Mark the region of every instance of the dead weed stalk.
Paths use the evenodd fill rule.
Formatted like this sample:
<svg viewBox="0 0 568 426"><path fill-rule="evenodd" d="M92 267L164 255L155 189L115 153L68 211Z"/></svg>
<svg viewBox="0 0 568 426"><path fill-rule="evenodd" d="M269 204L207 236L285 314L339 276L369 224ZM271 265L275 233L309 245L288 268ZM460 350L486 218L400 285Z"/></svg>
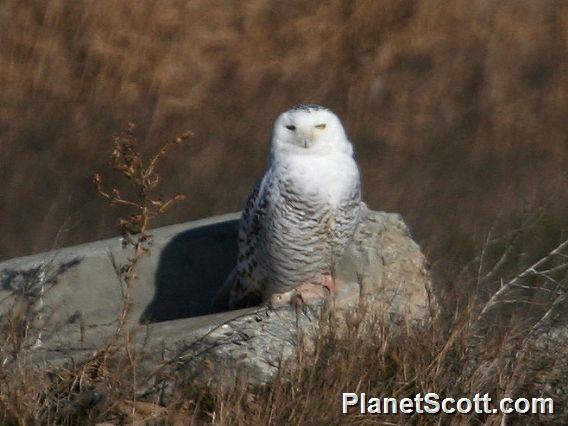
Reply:
<svg viewBox="0 0 568 426"><path fill-rule="evenodd" d="M161 159L173 145L178 145L186 142L192 133L187 132L165 143L157 153L152 156L148 162L144 161L138 149L139 144L134 132L134 124L129 123L128 127L122 132L114 137L114 149L111 155L111 165L114 170L120 172L130 185L131 189L135 196L128 198L123 196L123 192L114 186L109 190L104 190L101 176L98 172L93 175L92 180L99 195L108 201L111 206L121 205L131 210L130 214L119 218L119 228L122 236L123 248L131 247L132 254L124 264L113 263L117 276L121 282L122 296L123 303L115 333L116 336L120 335L126 321L132 301L131 296L133 284L137 277L136 270L140 260L149 250L151 243L151 237L148 232L151 220L164 213L172 207L174 203L184 200L185 196L179 194L164 200L156 192L161 179L156 169Z"/></svg>

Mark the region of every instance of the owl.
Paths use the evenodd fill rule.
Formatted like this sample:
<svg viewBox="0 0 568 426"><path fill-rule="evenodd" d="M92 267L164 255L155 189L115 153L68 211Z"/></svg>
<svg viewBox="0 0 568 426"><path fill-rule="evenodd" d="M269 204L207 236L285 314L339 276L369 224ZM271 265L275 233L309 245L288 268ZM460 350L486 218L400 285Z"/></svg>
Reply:
<svg viewBox="0 0 568 426"><path fill-rule="evenodd" d="M237 264L217 294L214 304L234 309L264 302L273 307L300 301L305 304L312 304L337 291L334 273L335 265L354 235L361 216L361 194L360 175L351 144L340 120L330 109L317 105L297 105L276 118L272 132L267 172L254 186L248 198L239 224Z"/></svg>

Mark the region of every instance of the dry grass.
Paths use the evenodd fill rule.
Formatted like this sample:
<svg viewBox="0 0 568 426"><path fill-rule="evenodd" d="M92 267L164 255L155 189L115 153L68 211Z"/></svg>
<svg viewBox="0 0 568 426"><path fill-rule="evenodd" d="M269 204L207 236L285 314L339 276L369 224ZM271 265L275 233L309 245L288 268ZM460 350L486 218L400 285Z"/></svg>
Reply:
<svg viewBox="0 0 568 426"><path fill-rule="evenodd" d="M372 396L412 398L418 393L436 392L439 396L456 398L486 392L495 400L507 396L519 397L554 396L556 416L524 417L522 422L563 424L568 418L566 395L555 395L554 390L539 386L532 378L535 373L547 384L568 377L563 354L546 354L561 376L553 375L538 363L535 371L526 368L543 352L534 352L536 339L554 323L566 302L568 286L568 240L564 240L537 261L515 270L519 262L510 262L521 255L517 242L523 233L530 239L542 218L529 218L522 225L502 236L487 235L482 251L454 277L462 290L462 298L440 299L441 314L420 324L394 323L363 300L359 308L339 317L332 311L323 312L317 323L317 338L309 344L300 334L295 355L282 363L275 380L267 385L252 388L243 374L223 387L196 381L185 355L147 366L152 354L132 344L132 335L125 322L129 309L131 288L135 283L137 262L150 248L147 226L180 196L166 201L155 199L153 194L161 180L154 167L170 145L166 145L146 164L137 150L138 145L131 128L115 139L112 166L126 177L136 190L137 198L129 199L118 189L104 190L100 175L95 176L94 182L100 194L112 204L126 205L136 213L118 222L132 255L124 265L114 265L123 287L123 308L118 317L116 330L102 346L85 360L43 367L33 360L33 354L45 322L36 306L41 299L42 276L29 277L28 290L17 297L13 308L0 317L0 419L3 424L94 424L105 422L115 424L207 424L240 425L371 424L378 420L383 424L467 424L476 423L499 424L501 416L471 415L382 415L377 418L358 415L354 410L347 416L340 416L341 392L364 392ZM223 376L222 366L214 366L206 358L189 360L218 378ZM167 394L150 382L169 381Z"/></svg>
<svg viewBox="0 0 568 426"><path fill-rule="evenodd" d="M194 381L191 369L176 368L166 396L162 395L159 388L149 392L145 384L154 375L141 367L146 355L145 348L134 349L128 329L123 329L121 339L101 348L85 361L77 364L69 363L44 369L33 362L33 344L37 335L34 308L37 299L22 300L10 312L0 318L0 380L0 421L4 424L95 424L101 422L116 424L271 424L370 424L377 420L385 424L464 424L479 423L498 424L501 417L430 415L363 417L353 412L347 416L339 416L341 392L365 392L369 395L401 398L432 391L442 396L458 397L487 392L494 400L506 396L549 396L553 390L537 386L531 390L523 375L535 373L523 367L534 355L529 349L539 334L535 332L556 315L565 302L568 286L566 240L533 265L513 273L503 260L516 254L507 244L490 262L486 253L512 237L507 235L502 238L488 238L484 250L461 277L467 306L453 307L454 317L449 319L444 315L420 325L403 323L395 326L371 305L363 303L345 317L338 317L332 312L325 312L318 321L318 338L310 345L299 337L296 355L283 363L275 380L266 386L249 387L245 376L238 377L234 384L221 388ZM555 395L556 417L525 417L522 422L565 424L568 402L565 395ZM203 358L201 367L217 377L224 375L222 369ZM543 379L562 380L544 369L535 372ZM568 374L562 355L554 360L563 374ZM442 301L442 310L449 309L454 301ZM165 362L154 371L165 369L170 362Z"/></svg>
<svg viewBox="0 0 568 426"><path fill-rule="evenodd" d="M513 226L525 210L554 198L547 211L549 227L542 232L543 244L532 244L537 252L550 244L545 240L566 224L568 205L565 187L568 160L564 119L568 113L567 46L568 9L565 2L430 0L329 1L253 2L166 1L120 4L104 1L75 2L60 0L41 2L7 0L0 7L0 88L0 178L2 183L0 259L50 249L56 233L65 224L60 246L111 236L117 216L106 215L90 187L84 165L99 169L105 158L101 144L129 119L137 123L148 153L156 149L150 141L166 139L190 127L197 133L185 154L192 162L165 163L170 169L166 192L188 194L192 210L180 209L166 219L169 223L240 209L250 187L263 171L271 122L279 112L300 101L318 102L335 108L345 122L356 147L364 178L364 196L373 208L401 212L433 260L444 259L443 270L476 254L496 216L500 216L503 230Z"/></svg>
<svg viewBox="0 0 568 426"><path fill-rule="evenodd" d="M192 211L176 210L166 219L169 223L240 209L252 182L262 174L271 122L278 113L301 100L332 106L344 120L356 148L364 179L364 197L372 208L401 212L434 264L436 285L445 302L444 323L392 331L385 322L356 319L346 335L322 320L323 334L312 353L300 352L296 368L284 367L275 383L264 389L245 389L241 383L227 393L181 385L167 406L135 401L133 380L139 355L128 351L128 341L106 361L48 372L32 369L26 348L36 340L29 300L22 300L0 323L0 421L7 424L129 422L156 416L166 423L191 418L197 423L211 421L224 424L313 423L366 422L357 417L336 418L339 392L358 388L371 393L409 395L418 390L433 389L442 394L462 394L482 386L500 396L512 381L512 356L558 299L558 288L544 276L522 277L535 288L514 288L512 307L527 306L520 318L513 309L505 312L492 340L470 350L480 311L503 282L510 282L562 241L568 218L566 119L568 115L568 5L561 1L373 0L289 1L142 1L133 3L52 0L48 2L5 0L0 6L0 181L0 259L18 256L70 244L110 236L123 209L109 215L92 189L85 163L99 170L106 159L105 142L130 119L140 124L143 155L157 150L153 141L167 139L188 127L196 132L192 145L183 152L192 163L164 160L167 178L163 191L188 194ZM472 359L492 366L485 378L466 369ZM107 365L108 372L91 379L98 365ZM412 420L438 422L438 417Z"/></svg>
<svg viewBox="0 0 568 426"><path fill-rule="evenodd" d="M101 343L99 348L77 364L74 360L62 366L41 366L33 357L34 350L42 345L42 331L50 324L43 312L43 298L47 285L47 265L23 274L12 298L13 307L0 316L0 401L0 421L19 424L36 423L76 424L101 418L119 422L144 420L166 409L156 405L148 414L149 404L136 400L139 389L137 380L139 360L144 351L133 349L131 331L126 323L131 309L133 288L136 281L139 262L150 250L152 238L148 231L153 221L186 197L179 195L164 199L156 194L162 180L157 170L159 164L173 145L181 145L189 139L190 131L163 144L159 150L147 160L139 151L139 143L134 131L134 126L131 122L126 129L113 137L113 147L109 168L123 177L123 184L106 190L101 173L95 173L91 178L97 193L112 206L121 206L129 213L118 220L123 248L131 252L123 264L111 257L116 275L121 286L122 302L114 333Z"/></svg>

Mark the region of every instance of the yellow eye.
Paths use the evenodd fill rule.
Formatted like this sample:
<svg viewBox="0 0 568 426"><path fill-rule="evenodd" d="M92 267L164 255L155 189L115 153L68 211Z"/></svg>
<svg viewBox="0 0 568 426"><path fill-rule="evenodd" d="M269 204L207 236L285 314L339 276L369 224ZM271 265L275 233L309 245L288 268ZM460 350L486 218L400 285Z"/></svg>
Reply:
<svg viewBox="0 0 568 426"><path fill-rule="evenodd" d="M326 125L325 123L321 123L323 124L319 124L315 126L315 128L320 129L325 129Z"/></svg>

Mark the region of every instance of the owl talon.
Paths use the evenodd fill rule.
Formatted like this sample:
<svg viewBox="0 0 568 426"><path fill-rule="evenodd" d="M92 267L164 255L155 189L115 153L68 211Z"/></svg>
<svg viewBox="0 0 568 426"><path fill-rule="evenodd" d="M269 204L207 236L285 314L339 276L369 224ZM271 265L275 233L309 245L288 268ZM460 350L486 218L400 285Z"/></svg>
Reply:
<svg viewBox="0 0 568 426"><path fill-rule="evenodd" d="M295 289L285 293L276 293L272 295L268 303L268 306L273 309L291 304L295 295Z"/></svg>
<svg viewBox="0 0 568 426"><path fill-rule="evenodd" d="M321 280L321 285L328 290L328 291L330 295L335 294L338 292L338 291L334 275L332 274L323 274Z"/></svg>
<svg viewBox="0 0 568 426"><path fill-rule="evenodd" d="M300 306L306 306L313 305L328 297L337 293L337 288L335 279L332 274L323 274L319 280L302 283L296 287L294 289L284 293L274 293L267 304L273 309L287 305L291 305L297 309Z"/></svg>

